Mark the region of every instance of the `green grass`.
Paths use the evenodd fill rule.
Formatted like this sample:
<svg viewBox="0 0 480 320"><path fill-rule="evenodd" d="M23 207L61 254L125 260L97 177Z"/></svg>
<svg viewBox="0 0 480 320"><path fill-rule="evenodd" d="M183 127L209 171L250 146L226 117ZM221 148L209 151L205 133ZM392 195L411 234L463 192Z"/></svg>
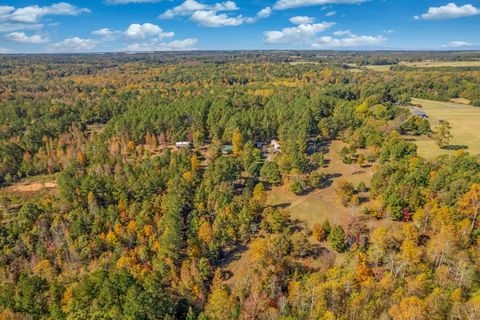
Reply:
<svg viewBox="0 0 480 320"><path fill-rule="evenodd" d="M466 151L472 154L480 154L480 108L448 102L443 102L419 99L412 99L412 104L420 104L429 117L432 128L438 125L440 120L445 120L449 122L452 128L451 131L453 137L450 143L453 146L467 146ZM440 149L437 145L434 140L428 137L414 137L415 141L418 146L418 154L424 157L431 158L443 154L453 154L456 151Z"/></svg>

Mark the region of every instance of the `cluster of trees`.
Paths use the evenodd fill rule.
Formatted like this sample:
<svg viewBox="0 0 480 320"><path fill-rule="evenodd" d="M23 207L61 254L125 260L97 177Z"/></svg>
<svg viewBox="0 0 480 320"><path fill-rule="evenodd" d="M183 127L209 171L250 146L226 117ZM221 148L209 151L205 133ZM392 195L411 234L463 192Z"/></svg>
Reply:
<svg viewBox="0 0 480 320"><path fill-rule="evenodd" d="M86 56L63 56L54 62L47 57L33 57L29 65L21 58L1 58L0 63L12 65L0 73L6 85L1 89L0 116L0 184L7 184L25 176L57 172L58 191L24 199L2 196L0 208L10 216L0 221L0 317L8 319L349 319L476 319L480 316L480 160L464 152L427 161L416 154L416 146L401 135L430 133L428 122L408 114L398 105L413 96L433 98L475 97L478 87L478 71L399 71L397 76L370 72L356 73L323 64L288 64L271 61L284 59L281 53L264 64L270 53L260 53L257 60L248 53L191 56L185 54L162 57L132 56L105 57L105 66ZM326 144L334 138L349 144L340 154L345 163L376 163L377 169L370 188L380 206L374 210L376 218L384 217L386 223L366 225L362 218L343 225L322 224L306 227L292 220L284 209L267 205L267 189L285 183L296 195L322 186L328 179L321 168L326 164L323 153L309 147L313 144ZM368 191L364 183L357 186L341 181L334 185L344 206L359 205L358 194ZM243 247L248 247L248 266L229 283L224 267ZM282 151L265 157L257 143L278 139ZM380 56L349 54L337 61L352 59L370 61L385 59ZM172 150L173 143L182 140L192 141L193 149ZM222 155L223 145L233 145L233 154Z"/></svg>

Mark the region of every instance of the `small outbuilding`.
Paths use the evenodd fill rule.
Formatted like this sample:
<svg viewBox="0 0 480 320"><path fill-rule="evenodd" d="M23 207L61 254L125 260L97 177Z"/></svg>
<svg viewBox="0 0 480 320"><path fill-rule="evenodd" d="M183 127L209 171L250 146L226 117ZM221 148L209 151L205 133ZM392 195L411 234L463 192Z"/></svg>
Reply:
<svg viewBox="0 0 480 320"><path fill-rule="evenodd" d="M270 144L272 148L273 153L274 152L278 152L281 151L281 147L279 141L275 139L272 139Z"/></svg>
<svg viewBox="0 0 480 320"><path fill-rule="evenodd" d="M176 142L175 145L178 149L183 149L192 147L191 146L191 142L187 141L178 141L180 142Z"/></svg>
<svg viewBox="0 0 480 320"><path fill-rule="evenodd" d="M233 152L233 145L223 145L221 149L222 154L226 155L234 153Z"/></svg>
<svg viewBox="0 0 480 320"><path fill-rule="evenodd" d="M412 114L421 118L428 118L428 115L425 113L426 112L417 108L415 108L411 110L411 112Z"/></svg>

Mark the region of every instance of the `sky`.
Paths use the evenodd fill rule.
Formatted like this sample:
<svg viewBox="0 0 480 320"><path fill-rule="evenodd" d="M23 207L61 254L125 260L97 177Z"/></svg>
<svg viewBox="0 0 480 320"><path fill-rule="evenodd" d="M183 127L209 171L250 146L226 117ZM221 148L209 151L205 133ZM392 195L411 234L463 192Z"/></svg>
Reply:
<svg viewBox="0 0 480 320"><path fill-rule="evenodd" d="M0 53L53 53L141 51L205 50L305 49L330 50L480 50L480 0L455 1L413 0L231 0L224 1L196 0L71 0L59 1L21 0L0 0Z"/></svg>

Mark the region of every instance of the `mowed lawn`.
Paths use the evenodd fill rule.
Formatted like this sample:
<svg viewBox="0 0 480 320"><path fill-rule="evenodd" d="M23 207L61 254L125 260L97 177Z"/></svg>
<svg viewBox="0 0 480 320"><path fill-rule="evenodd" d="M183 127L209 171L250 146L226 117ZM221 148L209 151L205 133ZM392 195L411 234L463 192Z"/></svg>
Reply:
<svg viewBox="0 0 480 320"><path fill-rule="evenodd" d="M349 165L342 162L338 153L346 144L340 141L333 141L329 147L329 151L324 158L330 161L329 166L320 170L327 174L335 175L330 186L316 190L306 195L297 196L288 190L288 186L274 187L268 194L268 199L269 205L276 205L284 207L288 210L292 218L304 222L310 227L316 223L322 224L327 219L333 224L347 226L349 221L358 214L359 208L351 207L345 207L341 204L335 191L336 183L341 179L347 180L357 187L360 182L364 182L368 188L373 172L372 166L362 167L356 164Z"/></svg>
<svg viewBox="0 0 480 320"><path fill-rule="evenodd" d="M422 105L422 108L427 114L432 127L438 126L440 120L445 120L449 122L452 128L451 131L453 137L450 144L453 146L467 146L466 151L472 154L480 154L480 108L448 102L443 102L419 99L412 99L412 103ZM418 146L418 151L419 155L429 158L444 154L452 154L456 151L450 150L440 149L434 140L428 137L417 137L413 138Z"/></svg>

